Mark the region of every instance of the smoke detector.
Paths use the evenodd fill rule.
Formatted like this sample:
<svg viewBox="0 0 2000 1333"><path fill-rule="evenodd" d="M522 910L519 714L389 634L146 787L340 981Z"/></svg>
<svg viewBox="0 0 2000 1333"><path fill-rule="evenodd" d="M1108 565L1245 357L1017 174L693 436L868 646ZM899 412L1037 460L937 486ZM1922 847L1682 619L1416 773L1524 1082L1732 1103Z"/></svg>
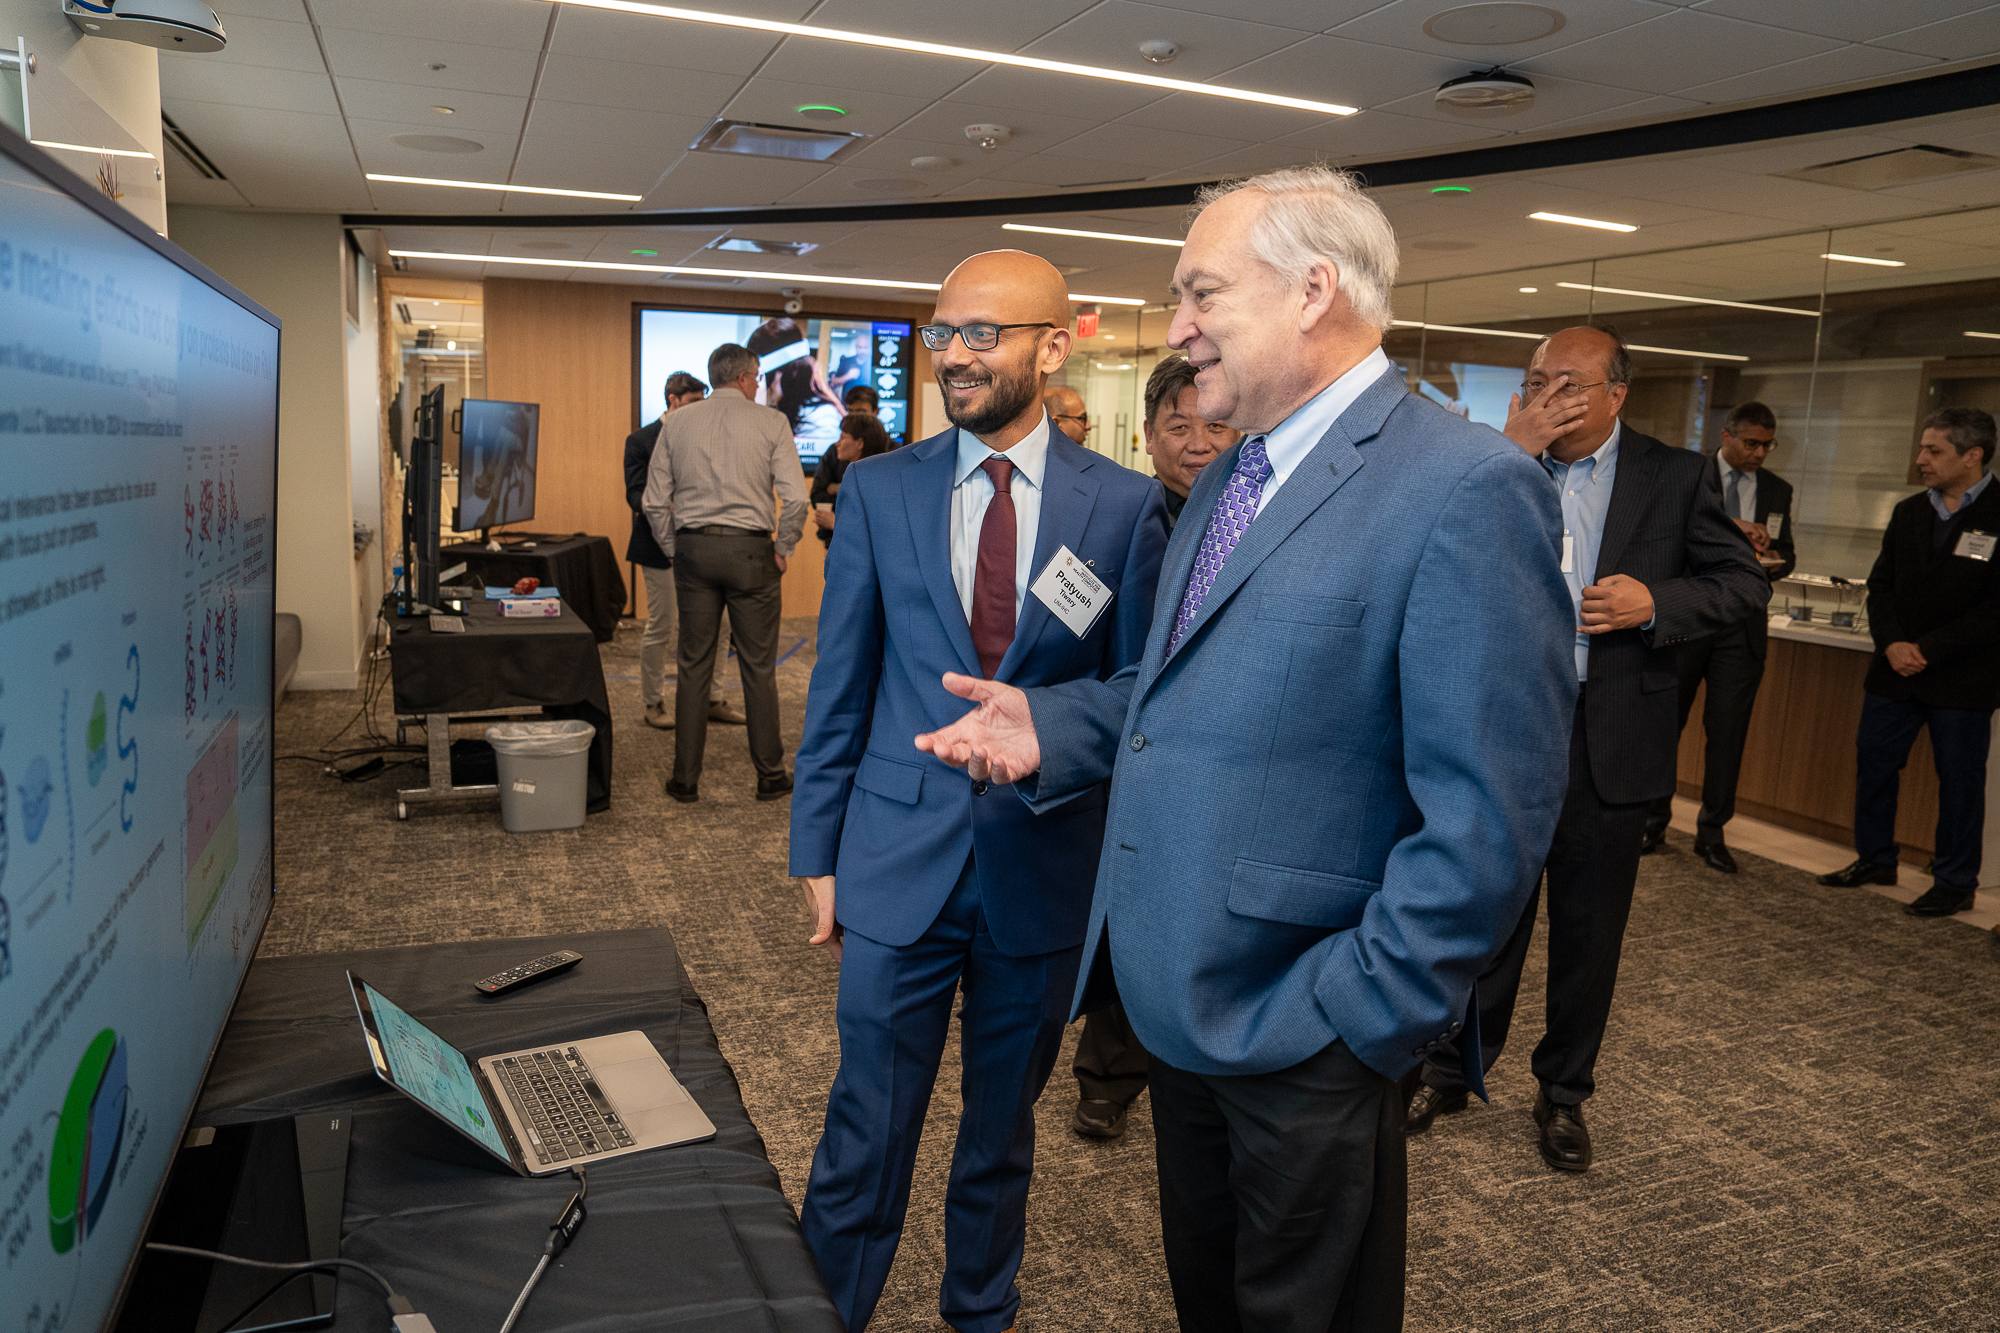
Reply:
<svg viewBox="0 0 2000 1333"><path fill-rule="evenodd" d="M1435 103L1441 109L1454 114L1486 116L1504 115L1526 110L1533 104L1536 89L1530 80L1495 67L1450 80L1440 86L1435 96Z"/></svg>
<svg viewBox="0 0 2000 1333"><path fill-rule="evenodd" d="M1010 127L996 124L975 124L966 126L964 130L966 137L984 151L992 151L1012 138L1013 132Z"/></svg>
<svg viewBox="0 0 2000 1333"><path fill-rule="evenodd" d="M1139 52L1144 59L1155 65L1164 65L1170 63L1177 57L1180 49L1176 43L1165 39L1153 39L1141 43L1138 48Z"/></svg>

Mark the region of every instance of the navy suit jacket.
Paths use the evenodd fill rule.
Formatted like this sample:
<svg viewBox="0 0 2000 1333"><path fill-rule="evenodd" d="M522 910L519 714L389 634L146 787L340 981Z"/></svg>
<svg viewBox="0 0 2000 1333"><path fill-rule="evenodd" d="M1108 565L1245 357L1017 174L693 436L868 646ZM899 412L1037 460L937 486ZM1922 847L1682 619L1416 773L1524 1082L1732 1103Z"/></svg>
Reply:
<svg viewBox="0 0 2000 1333"><path fill-rule="evenodd" d="M1393 370L1362 392L1267 503L1226 562L1176 652L1166 642L1218 494L1231 476L1241 445L1202 470L1167 553L1151 635L1140 665L1109 682L1029 691L1044 763L1029 802L1056 810L1063 794L1115 770L1077 1008L1109 1002L1107 957L1132 1025L1149 1053L1204 1075L1283 1070L1339 1040L1379 1074L1399 1078L1446 1039L1457 1037L1470 1079L1481 1069L1472 993L1478 972L1516 925L1548 850L1565 791L1576 684L1573 608L1561 572L1558 495L1541 468L1509 440L1409 394Z"/></svg>
<svg viewBox="0 0 2000 1333"><path fill-rule="evenodd" d="M1102 838L1108 772L1061 809L1037 816L1004 785L976 792L967 775L914 748L914 736L949 725L968 712L968 703L942 688L943 673L983 674L951 573L949 527L958 432L952 428L915 445L849 465L839 493L792 808L790 870L795 876L836 874L836 916L843 927L892 946L912 944L930 927L974 852L987 925L1002 952L1019 957L1076 946L1083 936ZM1083 639L1070 632L1031 592L1024 600L1013 642L995 678L1022 687L1109 677L1138 661L1150 626L1167 527L1160 484L1050 432L1033 575L1065 544L1116 592L1113 601Z"/></svg>

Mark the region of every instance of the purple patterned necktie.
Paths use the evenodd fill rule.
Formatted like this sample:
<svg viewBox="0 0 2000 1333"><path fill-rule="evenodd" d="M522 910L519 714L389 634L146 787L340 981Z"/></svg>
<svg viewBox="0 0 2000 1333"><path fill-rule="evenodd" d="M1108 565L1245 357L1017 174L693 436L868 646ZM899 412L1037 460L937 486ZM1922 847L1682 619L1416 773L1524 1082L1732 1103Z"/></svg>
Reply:
<svg viewBox="0 0 2000 1333"><path fill-rule="evenodd" d="M1246 441L1224 491L1213 510L1169 639L1168 654L1174 653L1226 562L1255 517L1263 486L1273 474L1263 435Z"/></svg>

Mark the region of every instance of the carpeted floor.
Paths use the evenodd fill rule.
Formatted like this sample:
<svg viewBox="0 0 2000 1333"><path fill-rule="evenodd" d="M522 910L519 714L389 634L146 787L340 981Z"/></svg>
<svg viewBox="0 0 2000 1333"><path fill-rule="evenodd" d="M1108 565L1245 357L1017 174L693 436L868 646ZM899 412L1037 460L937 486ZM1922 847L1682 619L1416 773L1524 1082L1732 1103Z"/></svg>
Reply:
<svg viewBox="0 0 2000 1333"><path fill-rule="evenodd" d="M1739 853L1745 872L1731 880L1703 869L1680 840L1644 863L1597 1097L1588 1106L1598 1165L1582 1177L1548 1172L1534 1151L1527 1061L1541 1006L1527 999L1492 1083L1493 1103L1446 1120L1410 1146L1412 1201L1408 1328L1424 1333L1500 1331L2000 1330L2000 948L1984 932L1904 917L1895 903L1866 891L1821 890L1805 873ZM785 876L787 802L758 804L741 728L712 727L700 804L679 806L662 795L673 736L639 725L636 630L602 649L618 733L613 808L575 832L507 836L494 805L423 808L397 823L392 787L423 782L415 768L346 786L301 760L278 765L277 903L261 951L276 954L662 924L672 929L794 1203L799 1200L836 1061L833 964L810 947L798 888ZM1171 1328L1145 1099L1117 1144L1085 1142L1068 1129L1074 1093L1066 1052L1042 1104L1020 1328L1065 1333ZM936 1333L942 1187L956 1114L955 1047L937 1089L902 1250L873 1330ZM356 715L359 694L292 694L277 718L280 755L314 749ZM780 677L788 755L798 736L812 656L811 622L787 622ZM1539 962L1523 994L1539 995Z"/></svg>

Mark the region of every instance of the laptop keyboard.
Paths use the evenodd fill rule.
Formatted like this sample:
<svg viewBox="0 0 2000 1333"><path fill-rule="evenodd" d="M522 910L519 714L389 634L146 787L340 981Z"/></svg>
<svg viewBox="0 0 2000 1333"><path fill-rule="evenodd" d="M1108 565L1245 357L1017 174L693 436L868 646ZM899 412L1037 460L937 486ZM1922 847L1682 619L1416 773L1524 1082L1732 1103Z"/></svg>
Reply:
<svg viewBox="0 0 2000 1333"><path fill-rule="evenodd" d="M530 1149L544 1166L633 1145L633 1139L602 1093L588 1067L574 1046L530 1053L501 1060L493 1067L528 1131Z"/></svg>

